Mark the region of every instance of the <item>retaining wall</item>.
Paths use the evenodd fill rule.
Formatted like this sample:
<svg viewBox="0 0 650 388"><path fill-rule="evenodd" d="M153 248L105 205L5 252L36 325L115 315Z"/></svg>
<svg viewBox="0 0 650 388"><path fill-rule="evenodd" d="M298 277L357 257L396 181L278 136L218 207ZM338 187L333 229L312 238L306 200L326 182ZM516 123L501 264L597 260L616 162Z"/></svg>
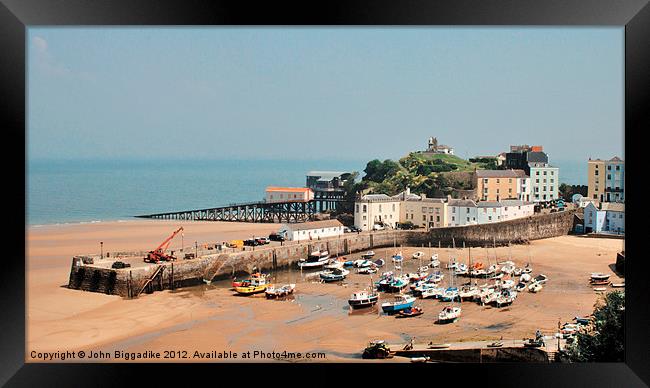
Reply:
<svg viewBox="0 0 650 388"><path fill-rule="evenodd" d="M510 243L526 243L527 241L565 235L571 231L573 223L573 211L562 212L491 224L441 228L428 231L386 231L368 234L347 234L338 238L289 244L278 247L259 248L252 251L242 251L230 253L215 253L188 260L180 260L170 263L160 263L163 267L162 272L149 286L147 291L168 289L199 284L203 282L228 278L235 275L257 271L271 271L294 265L311 251L327 249L331 254L346 254L395 245L412 246L439 246L451 246L453 242L457 246L483 246L490 244L504 245ZM142 267L118 269L101 268L83 263L80 256L73 258L69 282L69 288L120 295L126 297L136 296L158 267L154 265Z"/></svg>

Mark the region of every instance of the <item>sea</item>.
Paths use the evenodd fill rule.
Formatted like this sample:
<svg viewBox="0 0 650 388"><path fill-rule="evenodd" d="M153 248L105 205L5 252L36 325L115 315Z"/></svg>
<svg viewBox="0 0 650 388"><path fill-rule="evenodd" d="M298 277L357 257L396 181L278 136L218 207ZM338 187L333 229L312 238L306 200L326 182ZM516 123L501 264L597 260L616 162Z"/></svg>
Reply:
<svg viewBox="0 0 650 388"><path fill-rule="evenodd" d="M307 171L363 171L366 161L358 160L346 161L332 160L35 160L26 162L27 201L26 221L29 226L127 220L132 220L135 215L207 208L237 203L264 200L266 186L305 187Z"/></svg>
<svg viewBox="0 0 650 388"><path fill-rule="evenodd" d="M194 160L125 160L28 160L26 171L26 203L26 221L28 225L36 227L43 225L85 223L108 221L131 220L137 215L215 207L235 203L263 200L266 186L305 187L307 171L358 171L362 176L367 160ZM586 184L587 162L558 161L552 164L560 168L560 183Z"/></svg>

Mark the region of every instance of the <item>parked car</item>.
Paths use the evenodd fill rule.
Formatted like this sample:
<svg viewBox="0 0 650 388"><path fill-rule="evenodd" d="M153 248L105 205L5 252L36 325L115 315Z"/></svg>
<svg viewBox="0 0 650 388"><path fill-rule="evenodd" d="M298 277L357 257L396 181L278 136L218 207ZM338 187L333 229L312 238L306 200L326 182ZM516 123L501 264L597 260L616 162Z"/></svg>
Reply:
<svg viewBox="0 0 650 388"><path fill-rule="evenodd" d="M373 226L373 230L378 231L384 230L386 228L383 225L379 224L374 224Z"/></svg>
<svg viewBox="0 0 650 388"><path fill-rule="evenodd" d="M350 226L349 228L351 232L361 232L361 229L355 226Z"/></svg>
<svg viewBox="0 0 650 388"><path fill-rule="evenodd" d="M257 240L260 244L261 245L269 244L270 242L270 240L268 238L264 237L258 237L260 238L256 238L256 242Z"/></svg>
<svg viewBox="0 0 650 388"><path fill-rule="evenodd" d="M277 233L270 233L268 239L271 241L279 241L281 242L286 240L286 239L283 234Z"/></svg>
<svg viewBox="0 0 650 388"><path fill-rule="evenodd" d="M257 246L262 244L256 239L246 239L248 240L244 240L244 246Z"/></svg>
<svg viewBox="0 0 650 388"><path fill-rule="evenodd" d="M132 266L128 263L125 263L121 261L117 261L112 264L112 268L119 269L131 267Z"/></svg>
<svg viewBox="0 0 650 388"><path fill-rule="evenodd" d="M417 226L410 222L405 222L407 223L397 223L396 225L396 229L409 230L415 229Z"/></svg>

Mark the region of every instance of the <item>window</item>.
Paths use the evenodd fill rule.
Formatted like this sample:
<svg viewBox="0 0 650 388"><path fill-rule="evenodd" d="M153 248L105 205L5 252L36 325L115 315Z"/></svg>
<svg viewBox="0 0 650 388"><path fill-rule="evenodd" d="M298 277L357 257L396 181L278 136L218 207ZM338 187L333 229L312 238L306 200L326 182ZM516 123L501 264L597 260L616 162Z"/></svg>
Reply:
<svg viewBox="0 0 650 388"><path fill-rule="evenodd" d="M536 175L540 175L538 170L537 172L536 170Z"/></svg>
<svg viewBox="0 0 650 388"><path fill-rule="evenodd" d="M551 175L553 176L554 175L554 171L551 171L550 174Z"/></svg>
<svg viewBox="0 0 650 388"><path fill-rule="evenodd" d="M496 179L496 183L500 183L500 180L498 179Z"/></svg>
<svg viewBox="0 0 650 388"><path fill-rule="evenodd" d="M510 183L512 183L512 179L510 177L509 182Z"/></svg>
<svg viewBox="0 0 650 388"><path fill-rule="evenodd" d="M485 184L488 184L488 179L486 178L483 180Z"/></svg>
<svg viewBox="0 0 650 388"><path fill-rule="evenodd" d="M423 215L422 217L422 221L426 221L426 215Z"/></svg>
<svg viewBox="0 0 650 388"><path fill-rule="evenodd" d="M454 207L452 207L452 213L455 213L456 208Z"/></svg>
<svg viewBox="0 0 650 388"><path fill-rule="evenodd" d="M392 211L395 211L395 204L392 204Z"/></svg>
<svg viewBox="0 0 650 388"><path fill-rule="evenodd" d="M608 171L611 171L611 165L608 165L607 168Z"/></svg>
<svg viewBox="0 0 650 388"><path fill-rule="evenodd" d="M358 214L359 210L359 206L357 203L356 207L356 211Z"/></svg>
<svg viewBox="0 0 650 388"><path fill-rule="evenodd" d="M620 166L617 165L616 168L617 171L620 171Z"/></svg>
<svg viewBox="0 0 650 388"><path fill-rule="evenodd" d="M470 213L470 208L466 208L466 213L470 214L468 213Z"/></svg>
<svg viewBox="0 0 650 388"><path fill-rule="evenodd" d="M430 214L431 213L433 213L433 209L431 206L429 209Z"/></svg>
<svg viewBox="0 0 650 388"><path fill-rule="evenodd" d="M536 179L536 183L539 183L539 179Z"/></svg>
<svg viewBox="0 0 650 388"><path fill-rule="evenodd" d="M380 203L379 208L379 212L382 212L382 207Z"/></svg>
<svg viewBox="0 0 650 388"><path fill-rule="evenodd" d="M433 221L433 215L430 216L430 221Z"/></svg>
<svg viewBox="0 0 650 388"><path fill-rule="evenodd" d="M467 216L467 222L471 221L470 220L469 216L468 218Z"/></svg>
<svg viewBox="0 0 650 388"><path fill-rule="evenodd" d="M422 212L425 213L426 211L426 207L422 207Z"/></svg>
<svg viewBox="0 0 650 388"><path fill-rule="evenodd" d="M440 216L436 216L436 222L440 222Z"/></svg>
<svg viewBox="0 0 650 388"><path fill-rule="evenodd" d="M453 215L452 217L452 221L455 221L455 217Z"/></svg>
<svg viewBox="0 0 650 388"><path fill-rule="evenodd" d="M543 175L547 175L547 171L545 171L544 170Z"/></svg>
<svg viewBox="0 0 650 388"><path fill-rule="evenodd" d="M484 188L484 194L488 194L488 188Z"/></svg>
<svg viewBox="0 0 650 388"><path fill-rule="evenodd" d="M598 170L595 170L595 176L598 176L599 172Z"/></svg>
<svg viewBox="0 0 650 388"><path fill-rule="evenodd" d="M492 216L488 216L488 220L491 221L492 220Z"/></svg>
<svg viewBox="0 0 650 388"><path fill-rule="evenodd" d="M608 174L607 177L608 180L611 180L611 174Z"/></svg>

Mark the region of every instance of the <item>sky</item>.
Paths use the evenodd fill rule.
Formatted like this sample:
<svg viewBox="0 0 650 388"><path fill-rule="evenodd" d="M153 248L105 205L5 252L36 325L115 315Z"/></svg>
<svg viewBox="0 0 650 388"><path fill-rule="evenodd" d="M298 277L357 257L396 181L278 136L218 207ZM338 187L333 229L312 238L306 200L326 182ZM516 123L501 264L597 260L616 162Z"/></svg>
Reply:
<svg viewBox="0 0 650 388"><path fill-rule="evenodd" d="M198 159L328 159L361 160L399 158L411 151L425 149L429 136L436 136L439 142L454 147L458 156L494 155L507 150L511 144L543 145L551 161L623 156L624 106L624 28L453 28L431 27L405 28L242 28L220 27L192 28L28 28L28 97L27 154L29 159L155 159L159 158Z"/></svg>

